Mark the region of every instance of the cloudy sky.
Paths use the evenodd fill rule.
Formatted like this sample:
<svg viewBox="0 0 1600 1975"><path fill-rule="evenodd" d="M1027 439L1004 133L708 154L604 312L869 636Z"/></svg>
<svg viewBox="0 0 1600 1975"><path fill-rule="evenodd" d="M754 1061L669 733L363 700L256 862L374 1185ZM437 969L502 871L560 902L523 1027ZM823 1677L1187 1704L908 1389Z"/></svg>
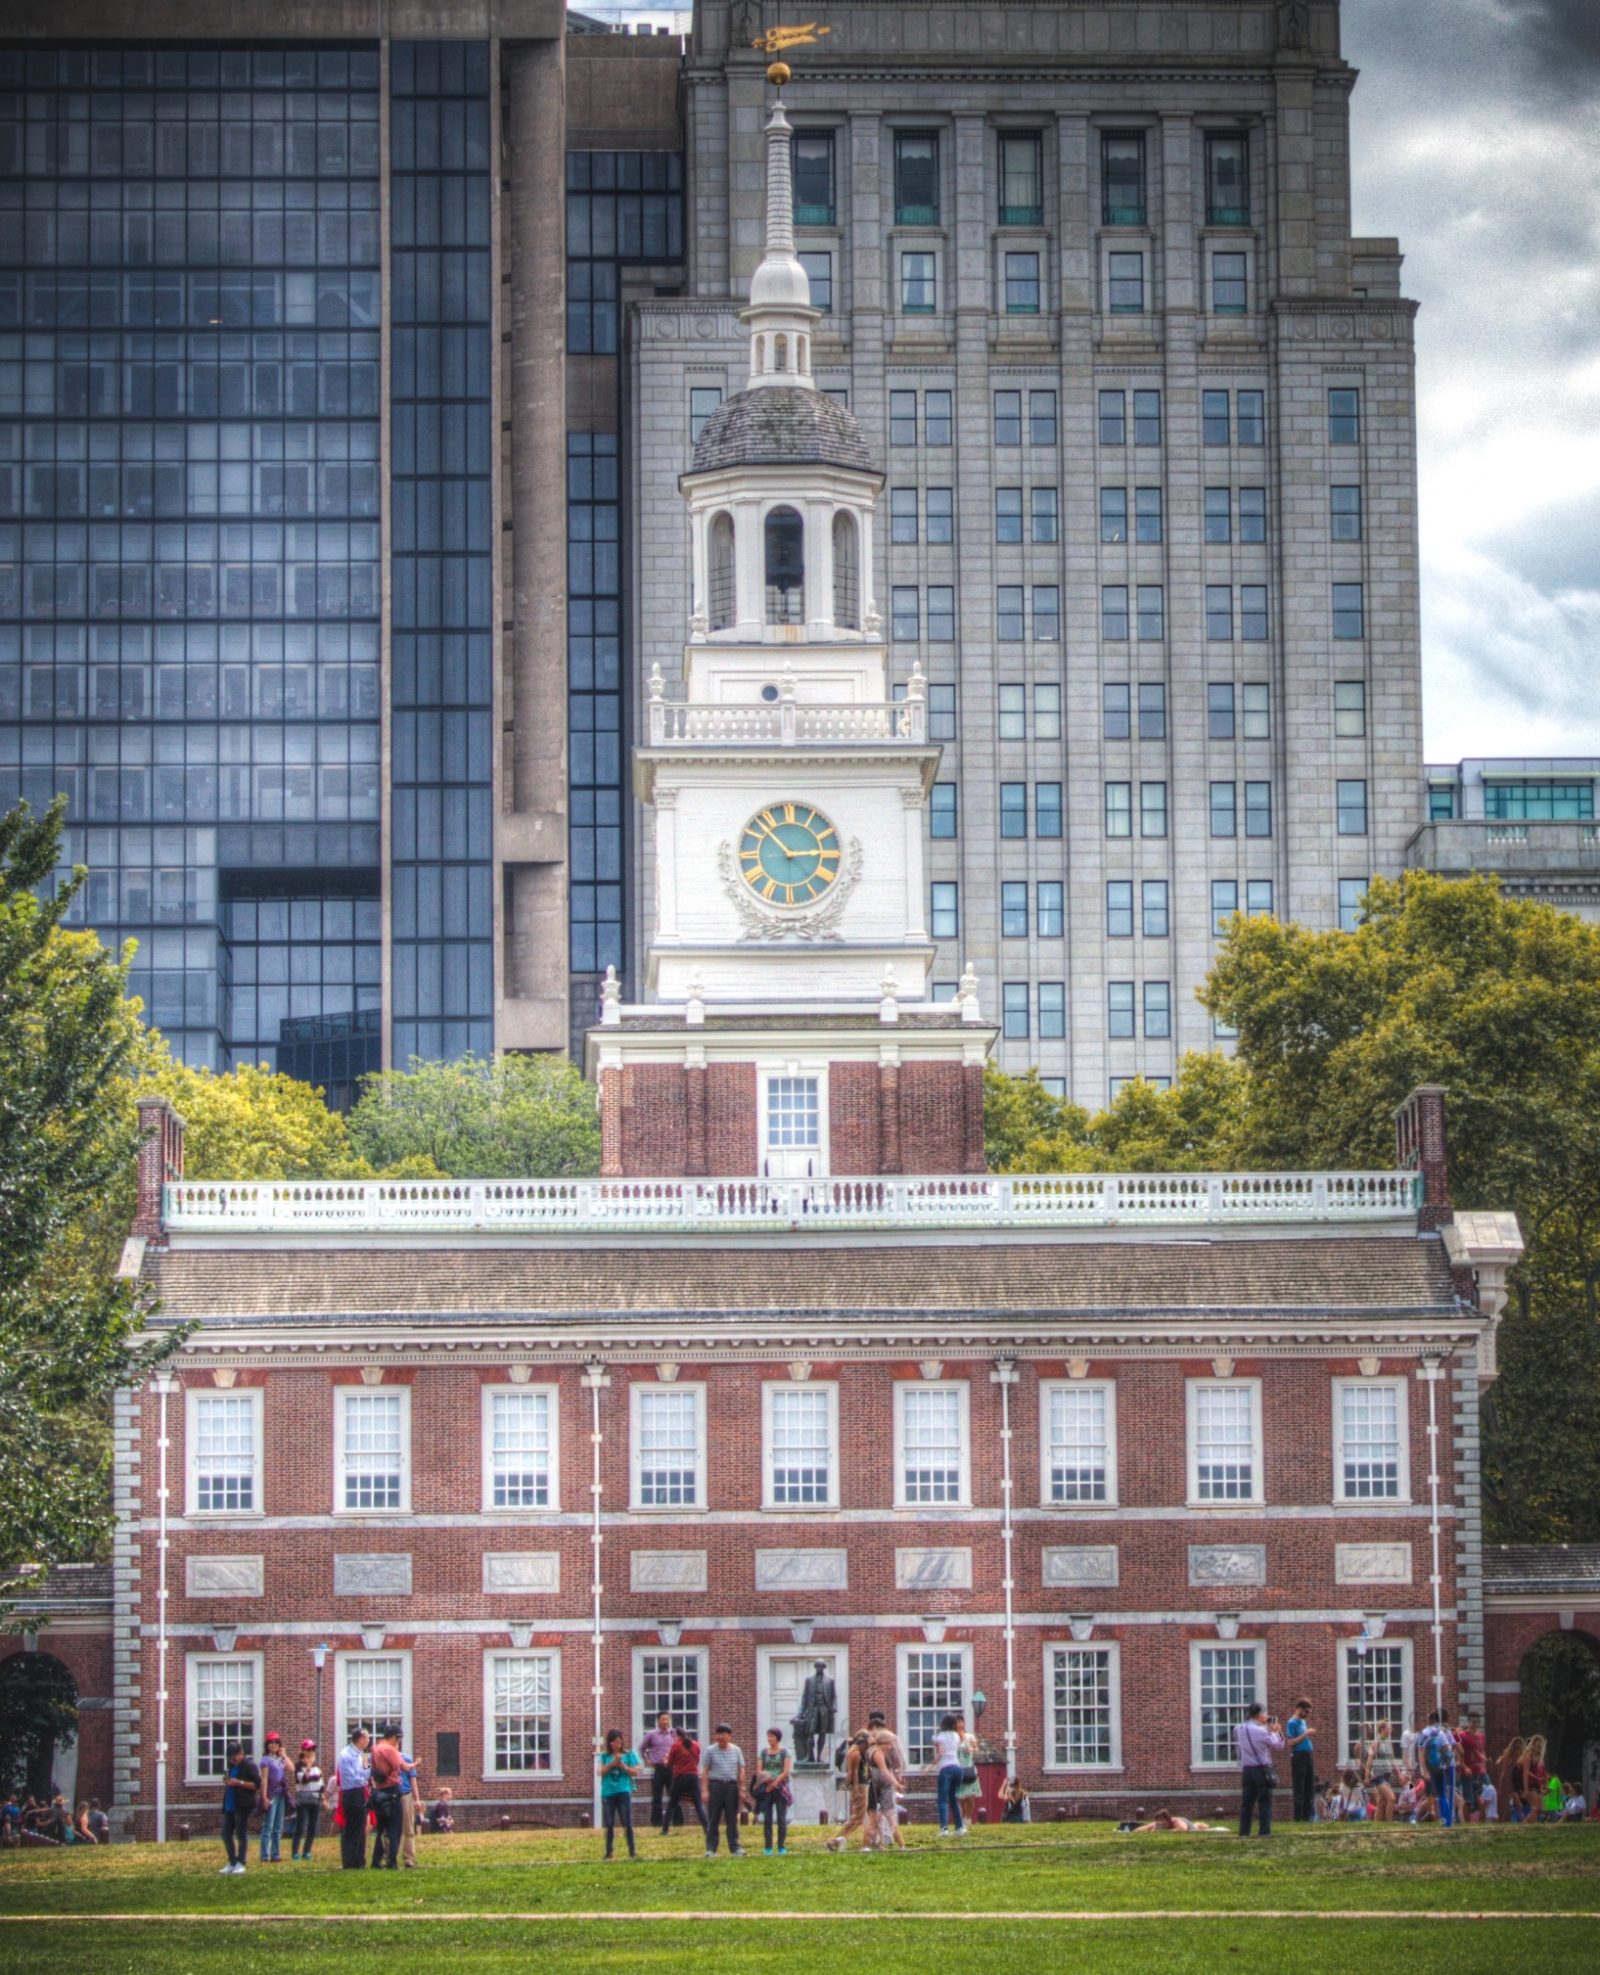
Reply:
<svg viewBox="0 0 1600 1975"><path fill-rule="evenodd" d="M1404 292L1422 303L1418 332L1426 754L1431 761L1486 754L1600 754L1600 0L1343 0L1344 54L1362 73L1353 101L1354 231L1401 237Z"/></svg>

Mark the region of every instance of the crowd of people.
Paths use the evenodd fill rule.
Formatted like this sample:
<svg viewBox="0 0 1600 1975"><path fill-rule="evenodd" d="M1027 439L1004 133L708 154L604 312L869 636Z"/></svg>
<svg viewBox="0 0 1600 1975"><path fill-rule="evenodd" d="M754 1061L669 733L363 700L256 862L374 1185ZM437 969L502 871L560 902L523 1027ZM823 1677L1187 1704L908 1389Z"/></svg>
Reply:
<svg viewBox="0 0 1600 1975"><path fill-rule="evenodd" d="M259 1760L237 1742L228 1748L221 1800L221 1835L226 1859L220 1873L236 1876L247 1871L251 1820L258 1817L258 1857L262 1866L281 1862L284 1833L288 1826L291 1862L310 1862L325 1813L339 1837L341 1866L346 1869L415 1867L417 1830L453 1831L452 1791L445 1787L432 1809L419 1814L421 1786L417 1760L401 1748L401 1730L384 1724L374 1737L366 1728L355 1727L330 1776L323 1773L315 1740L305 1739L292 1762L278 1732L267 1735Z"/></svg>
<svg viewBox="0 0 1600 1975"><path fill-rule="evenodd" d="M111 1836L110 1818L97 1797L80 1801L74 1809L63 1794L46 1799L8 1794L0 1804L0 1844L6 1847L94 1845L109 1844Z"/></svg>

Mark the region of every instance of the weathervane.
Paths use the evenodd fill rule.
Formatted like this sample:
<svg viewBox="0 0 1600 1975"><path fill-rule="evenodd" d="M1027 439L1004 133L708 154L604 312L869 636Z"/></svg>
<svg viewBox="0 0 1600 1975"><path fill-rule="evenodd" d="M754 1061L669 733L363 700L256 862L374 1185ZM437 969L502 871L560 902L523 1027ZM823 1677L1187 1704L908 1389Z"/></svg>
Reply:
<svg viewBox="0 0 1600 1975"><path fill-rule="evenodd" d="M831 32L831 27L813 22L802 25L773 27L755 38L750 45L758 51L777 57L791 48L814 43ZM767 79L779 89L790 80L792 72L788 64L780 60L773 60L767 71Z"/></svg>

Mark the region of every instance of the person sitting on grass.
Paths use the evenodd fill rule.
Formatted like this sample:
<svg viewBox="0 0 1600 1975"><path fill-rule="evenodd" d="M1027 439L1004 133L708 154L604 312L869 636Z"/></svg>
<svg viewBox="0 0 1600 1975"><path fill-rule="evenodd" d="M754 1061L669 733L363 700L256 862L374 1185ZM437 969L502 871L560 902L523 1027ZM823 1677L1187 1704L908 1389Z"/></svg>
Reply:
<svg viewBox="0 0 1600 1975"><path fill-rule="evenodd" d="M1001 1798L1001 1822L1006 1823L1032 1823L1031 1808L1028 1793L1020 1777L1012 1776L1006 1785Z"/></svg>
<svg viewBox="0 0 1600 1975"><path fill-rule="evenodd" d="M432 1810L429 1822L434 1833L446 1833L455 1831L455 1822L453 1812L453 1790L448 1787L443 1787Z"/></svg>
<svg viewBox="0 0 1600 1975"><path fill-rule="evenodd" d="M6 1794L0 1805L0 1847L8 1849L19 1848L21 1843L22 1812L15 1793L11 1792Z"/></svg>
<svg viewBox="0 0 1600 1975"><path fill-rule="evenodd" d="M1343 1771L1339 1787L1333 1794L1331 1817L1334 1821L1355 1822L1368 1821L1368 1809L1366 1792L1355 1770L1351 1768Z"/></svg>
<svg viewBox="0 0 1600 1975"><path fill-rule="evenodd" d="M1559 1821L1564 1822L1582 1822L1587 1814L1587 1803L1582 1791L1578 1784L1573 1784L1564 1799Z"/></svg>

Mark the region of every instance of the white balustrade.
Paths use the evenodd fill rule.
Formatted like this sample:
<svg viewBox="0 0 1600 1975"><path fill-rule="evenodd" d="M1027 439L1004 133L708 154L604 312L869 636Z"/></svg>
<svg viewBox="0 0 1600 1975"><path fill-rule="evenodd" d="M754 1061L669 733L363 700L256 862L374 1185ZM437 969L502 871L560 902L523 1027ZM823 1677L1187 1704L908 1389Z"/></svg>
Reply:
<svg viewBox="0 0 1600 1975"><path fill-rule="evenodd" d="M1410 1172L1066 1175L973 1175L782 1180L757 1178L315 1182L175 1182L165 1188L164 1224L172 1231L253 1233L281 1230L389 1233L509 1230L565 1234L633 1231L718 1233L765 1227L780 1231L808 1228L1207 1226L1388 1221L1411 1219L1420 1198L1420 1180Z"/></svg>
<svg viewBox="0 0 1600 1975"><path fill-rule="evenodd" d="M907 742L920 745L926 738L926 706L922 698L899 702L859 702L817 703L787 699L774 703L696 704L653 700L648 707L651 746L772 746Z"/></svg>

